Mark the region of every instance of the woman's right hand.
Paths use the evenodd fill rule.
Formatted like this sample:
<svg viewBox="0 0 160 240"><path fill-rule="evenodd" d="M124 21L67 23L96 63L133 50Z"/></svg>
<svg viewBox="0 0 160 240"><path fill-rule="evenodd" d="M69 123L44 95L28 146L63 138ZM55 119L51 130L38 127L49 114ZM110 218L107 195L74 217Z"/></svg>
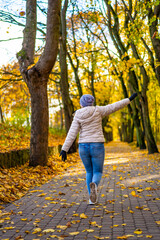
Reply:
<svg viewBox="0 0 160 240"><path fill-rule="evenodd" d="M64 161L67 159L67 155L66 151L62 150L61 151L59 156L62 156L62 161L66 162Z"/></svg>

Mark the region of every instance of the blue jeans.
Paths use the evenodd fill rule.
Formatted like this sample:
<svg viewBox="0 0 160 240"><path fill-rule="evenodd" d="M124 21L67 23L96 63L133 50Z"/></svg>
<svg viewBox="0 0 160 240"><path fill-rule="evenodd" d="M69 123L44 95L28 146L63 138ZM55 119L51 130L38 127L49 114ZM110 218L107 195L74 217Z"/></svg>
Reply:
<svg viewBox="0 0 160 240"><path fill-rule="evenodd" d="M102 175L104 162L105 152L104 147L104 143L101 143L98 142L94 143L80 143L79 146L79 154L82 161L86 170L86 179L87 187L89 195L90 195L90 188L89 184L92 182L96 183L97 187L99 185Z"/></svg>

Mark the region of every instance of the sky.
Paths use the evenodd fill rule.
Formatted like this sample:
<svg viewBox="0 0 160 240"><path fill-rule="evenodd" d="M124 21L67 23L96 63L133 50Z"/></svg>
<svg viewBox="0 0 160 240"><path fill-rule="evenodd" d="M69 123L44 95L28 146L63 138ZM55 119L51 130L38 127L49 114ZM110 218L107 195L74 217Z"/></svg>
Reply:
<svg viewBox="0 0 160 240"><path fill-rule="evenodd" d="M13 62L14 60L17 61L16 57L16 53L21 50L22 46L23 36L23 29L25 28L14 24L12 24L2 21L0 21L0 57L0 67L9 63L7 62ZM8 13L14 14L14 18L18 21L24 24L25 24L25 20L24 17L21 17L20 14L21 11L25 11L25 7L26 1L24 0L17 0L19 1L13 0L6 0L0 3L0 11L10 12ZM44 15L43 17L39 10L38 14L38 18L37 21L41 21L44 22ZM6 41L3 40L11 39L13 38L20 38L17 40L18 39ZM37 45L42 44L42 41L37 40ZM1 18L1 13L0 15L0 20Z"/></svg>
<svg viewBox="0 0 160 240"><path fill-rule="evenodd" d="M10 26L10 24L2 22L0 22L0 32L3 33L0 37L0 56L1 54L0 61L0 68L2 65L6 65L9 62L13 62L11 61L16 60L16 53L21 50L22 42L22 37L23 37L22 30L23 30L22 27L18 27L15 25ZM21 39L17 40L3 41L2 40L10 39L11 38L15 38L20 37ZM16 32L16 37L15 35ZM8 28L9 26L9 30ZM10 33L7 33L8 32Z"/></svg>
<svg viewBox="0 0 160 240"><path fill-rule="evenodd" d="M0 22L0 55L1 53L0 62L0 68L2 65L6 65L9 62L13 62L11 61L16 60L16 54L20 49L21 51L23 32L22 34L23 29L22 27L8 23L1 21ZM6 1L1 1L0 6L0 10L9 12L10 13L14 14L17 16L19 16L19 12L23 10L25 10L25 1L23 0L16 1L14 0L4 0ZM22 38L18 40L2 41L4 40L13 38L17 38L19 37Z"/></svg>
<svg viewBox="0 0 160 240"><path fill-rule="evenodd" d="M0 66L5 65L14 61L17 61L16 57L16 53L20 51L22 47L23 35L23 31L24 27L12 24L2 21L0 21L0 56ZM20 17L20 13L21 11L25 11L26 0L4 0L4 1L0 3L0 11L2 10L9 13L14 14L14 18L20 22L24 24L25 24L25 20L24 17ZM45 15L39 10L38 9L37 16L37 21L45 23L44 22L46 19ZM79 9L84 9L86 4L87 9L88 7L87 0L77 0L78 6L79 4ZM47 0L39 0L37 1L41 8L45 8L47 4ZM40 46L44 44L41 40L36 40L37 46L39 45ZM20 38L18 39L17 39L6 41L8 39L12 39L15 38ZM37 32L37 36L40 37L40 33ZM0 20L1 20L1 13L0 15Z"/></svg>

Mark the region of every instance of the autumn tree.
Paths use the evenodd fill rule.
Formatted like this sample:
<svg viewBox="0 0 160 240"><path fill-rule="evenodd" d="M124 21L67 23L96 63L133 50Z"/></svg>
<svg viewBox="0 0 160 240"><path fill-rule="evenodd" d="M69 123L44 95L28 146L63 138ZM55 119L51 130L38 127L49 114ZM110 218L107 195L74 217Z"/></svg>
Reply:
<svg viewBox="0 0 160 240"><path fill-rule="evenodd" d="M66 13L68 5L68 0L65 0L64 3L63 7L61 11L61 19L60 38L60 60L61 76L60 83L62 98L63 106L64 110L65 122L65 126L66 132L68 132L71 124L72 122L73 117L72 115L74 111L74 107L71 99L69 93L68 73L67 61L66 57L67 57L66 36ZM70 153L76 151L76 145L74 141L69 151Z"/></svg>
<svg viewBox="0 0 160 240"><path fill-rule="evenodd" d="M22 48L17 54L18 59L20 67L20 71L22 75L24 80L28 86L31 97L31 130L30 153L30 159L29 166L46 165L47 161L48 141L48 122L49 120L48 107L47 86L49 75L53 67L56 60L58 50L59 34L60 18L60 14L61 0L48 0L47 24L46 41L45 45L44 50L37 63L34 65L34 59L35 45L36 33L37 27L36 0L26 0L26 23L24 33Z"/></svg>
<svg viewBox="0 0 160 240"><path fill-rule="evenodd" d="M6 66L2 66L0 69L0 108L1 122L4 123L7 119L8 112L11 117L10 121L11 120L19 121L23 122L22 119L28 122L28 118L27 117L29 114L28 108L29 104L29 94L23 81L22 82L22 77L19 71L19 67L17 63L13 62L12 64L7 64ZM19 109L21 113L18 113L17 109Z"/></svg>
<svg viewBox="0 0 160 240"><path fill-rule="evenodd" d="M109 74L113 79L117 77L119 80L122 86L124 97L127 98L129 94L125 83L124 78L123 70L120 69L118 65L117 54L115 50L111 50L109 46L109 42L107 37L106 34L108 34L105 29L106 29L106 25L110 30L109 25L110 21L105 19L105 18L102 13L97 12L96 8L93 12L87 13L89 12L81 13L80 12L80 17L83 21L84 25L92 35L96 37L97 41L101 47L102 50L106 52L108 56L107 55L105 62L107 67L107 63L108 61L110 65L107 69L109 73ZM129 113L133 119L134 125L132 125L136 127L137 133L138 139L137 137L138 142L138 146L139 145L141 149L145 148L144 138L142 132L140 122L138 117L136 117L139 111L134 108L132 109L131 105L128 105L128 109ZM132 130L127 136L126 141L133 141L133 127ZM130 121L128 121L128 128L130 128ZM120 53L120 56L122 56L122 53ZM86 20L87 17L87 22ZM114 37L113 40L114 42Z"/></svg>
<svg viewBox="0 0 160 240"><path fill-rule="evenodd" d="M80 35L81 29L79 32L78 24L79 26L77 16L75 13L75 3L72 2L72 14L70 18L68 19L67 20L68 33L67 40L67 55L68 57L74 73L76 83L79 96L80 98L83 94L83 92L81 83L79 75L79 64L80 60L78 54L79 51L78 44L81 40ZM78 38L79 40L79 41L77 40ZM71 44L70 42L71 40Z"/></svg>
<svg viewBox="0 0 160 240"><path fill-rule="evenodd" d="M140 61L140 57L138 56L138 52L134 43L132 39L130 37L126 46L125 45L119 30L120 22L117 10L117 5L114 9L111 3L109 1L105 0L105 3L107 7L108 13L108 22L110 35L119 54L122 59L123 56L123 61L129 62L129 57L128 50L129 52L129 47L131 47L133 54L136 59ZM152 132L151 126L149 118L148 105L146 92L149 81L149 78L145 69L144 65L141 63L139 66L141 73L143 77L142 87L141 98L141 104L137 98L136 102L138 105L140 111L140 108L142 108L142 119L144 124L145 134L147 142L147 145L149 153L153 153L158 151ZM140 92L139 91L138 79L136 73L133 69L134 68L129 67L129 81L131 93L134 91ZM130 18L126 17L125 6L124 9L124 13L125 17L124 26L126 30L125 35L127 39L128 36L128 31L127 33ZM133 8L130 3L129 7L130 13L131 14ZM131 32L132 28L129 28L129 33ZM133 32L136 29L134 28L133 28ZM136 12L135 15L136 17Z"/></svg>
<svg viewBox="0 0 160 240"><path fill-rule="evenodd" d="M150 36L154 50L156 59L155 60L156 65L155 68L156 77L157 77L159 85L160 87L160 39L158 35L158 27L160 16L160 5L159 1L155 0L156 1L146 1L146 8L148 15L148 20L149 30Z"/></svg>

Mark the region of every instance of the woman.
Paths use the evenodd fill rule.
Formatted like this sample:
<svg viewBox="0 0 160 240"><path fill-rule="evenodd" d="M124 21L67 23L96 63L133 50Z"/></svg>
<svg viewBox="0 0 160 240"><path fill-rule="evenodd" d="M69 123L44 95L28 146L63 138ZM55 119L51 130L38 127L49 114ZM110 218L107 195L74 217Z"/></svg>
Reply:
<svg viewBox="0 0 160 240"><path fill-rule="evenodd" d="M94 106L94 98L92 95L86 94L81 97L80 100L81 109L77 110L74 117L70 128L65 141L62 147L62 152L61 150L60 157L61 155L64 162L67 158L67 154L66 154L76 138L78 132L80 132L79 137L79 154L82 161L86 170L86 179L87 187L89 195L89 204L95 204L97 201L97 188L100 182L102 176L105 154L104 143L105 141L102 128L102 118L124 107L130 103L137 95L135 92L131 97L122 100L115 103L104 106Z"/></svg>

